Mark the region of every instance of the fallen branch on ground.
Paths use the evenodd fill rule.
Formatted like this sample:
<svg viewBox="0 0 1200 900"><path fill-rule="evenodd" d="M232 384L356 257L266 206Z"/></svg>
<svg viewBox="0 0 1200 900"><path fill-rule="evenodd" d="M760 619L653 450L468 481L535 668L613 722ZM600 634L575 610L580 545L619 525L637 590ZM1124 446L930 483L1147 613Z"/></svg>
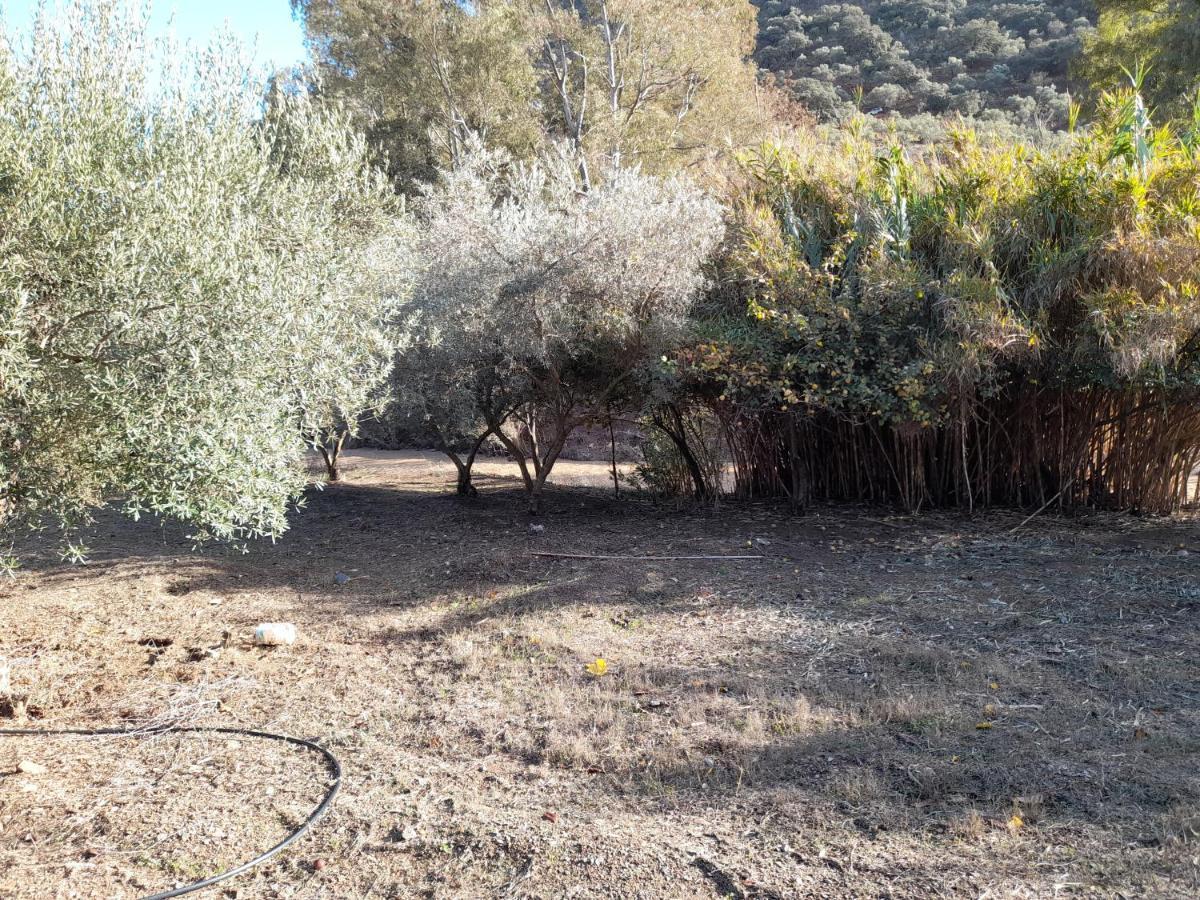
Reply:
<svg viewBox="0 0 1200 900"><path fill-rule="evenodd" d="M1037 510L1012 529L1009 534L1015 533L1039 515L1068 490L1075 480L1073 476L1060 490Z"/></svg>
<svg viewBox="0 0 1200 900"><path fill-rule="evenodd" d="M593 560L672 561L697 561L706 560L719 561L742 560L762 560L768 558L761 555L732 555L728 556L714 555L658 556L612 555L600 555L530 551L530 556L572 559Z"/></svg>

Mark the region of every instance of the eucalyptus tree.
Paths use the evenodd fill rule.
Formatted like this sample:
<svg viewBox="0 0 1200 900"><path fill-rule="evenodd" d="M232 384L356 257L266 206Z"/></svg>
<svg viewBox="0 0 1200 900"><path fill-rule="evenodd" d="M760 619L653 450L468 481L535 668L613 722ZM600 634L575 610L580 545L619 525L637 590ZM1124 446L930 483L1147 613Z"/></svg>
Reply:
<svg viewBox="0 0 1200 900"><path fill-rule="evenodd" d="M756 69L750 60L755 32L755 12L747 0L690 0L667 4L654 0L320 0L291 0L303 23L321 83L316 91L345 100L388 158L398 186L408 192L456 159L471 132L521 158L530 159L546 144L565 139L574 146L585 178L588 167L637 163L650 173L669 174L757 142L768 127L769 112L761 102Z"/></svg>
<svg viewBox="0 0 1200 900"><path fill-rule="evenodd" d="M583 160L609 165L638 165L648 172L664 174L694 166L759 140L768 128L769 114L760 102L756 68L749 60L756 32L755 12L748 0L692 0L668 4L655 0L527 0L532 31L539 37L534 50L542 82L548 132L571 142Z"/></svg>
<svg viewBox="0 0 1200 900"><path fill-rule="evenodd" d="M468 4L452 0L291 0L293 11L302 22L318 79L313 92L343 102L382 154L396 187L412 193L419 182L432 180L439 166L451 163L470 134L481 134L487 141L522 156L530 154L540 139L541 127L536 105L537 79L528 50L531 40L523 4L484 2Z"/></svg>
<svg viewBox="0 0 1200 900"><path fill-rule="evenodd" d="M41 13L25 46L0 41L0 526L10 533L23 526L78 523L95 507L115 501L131 514L154 513L188 522L199 537L236 538L278 534L286 528L286 510L305 485L304 448L340 420L352 419L390 364L394 348L393 311L405 291L409 236L386 179L367 164L368 150L339 113L300 96L280 97L264 108L262 84L251 75L238 48L223 43L196 50L150 41L140 12L115 0L83 0Z"/></svg>

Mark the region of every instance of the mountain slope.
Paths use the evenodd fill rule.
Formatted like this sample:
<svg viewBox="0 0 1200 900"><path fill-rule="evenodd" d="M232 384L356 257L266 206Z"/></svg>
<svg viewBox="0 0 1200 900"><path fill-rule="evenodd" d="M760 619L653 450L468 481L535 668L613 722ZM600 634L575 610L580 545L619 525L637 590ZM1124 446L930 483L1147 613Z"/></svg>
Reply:
<svg viewBox="0 0 1200 900"><path fill-rule="evenodd" d="M1031 0L1027 2L989 3L976 0L867 0L857 3L826 3L819 0L754 0L759 9L760 29L756 57L761 67L773 73L796 99L823 118L836 119L850 111L861 96L861 109L880 116L897 115L905 118L959 114L1023 128L1046 125L1057 129L1066 125L1070 66L1093 27L1096 11L1092 0Z"/></svg>

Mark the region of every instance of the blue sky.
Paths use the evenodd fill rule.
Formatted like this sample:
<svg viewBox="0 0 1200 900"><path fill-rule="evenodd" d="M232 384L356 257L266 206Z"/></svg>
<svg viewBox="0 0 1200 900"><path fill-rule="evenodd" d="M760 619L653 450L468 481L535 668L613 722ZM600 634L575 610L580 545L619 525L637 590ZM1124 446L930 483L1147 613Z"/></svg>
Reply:
<svg viewBox="0 0 1200 900"><path fill-rule="evenodd" d="M305 58L302 30L291 16L289 0L153 0L151 19L154 29L165 30L173 15L175 33L179 38L199 43L207 43L212 34L226 22L247 46L255 45L257 62L276 68L287 67ZM8 25L20 31L27 30L39 0L0 0L0 11Z"/></svg>

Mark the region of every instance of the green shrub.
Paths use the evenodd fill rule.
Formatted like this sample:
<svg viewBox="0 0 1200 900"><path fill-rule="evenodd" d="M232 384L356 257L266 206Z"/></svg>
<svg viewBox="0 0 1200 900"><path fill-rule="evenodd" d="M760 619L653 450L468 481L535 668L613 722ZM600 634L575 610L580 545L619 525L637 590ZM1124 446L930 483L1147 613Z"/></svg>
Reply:
<svg viewBox="0 0 1200 900"><path fill-rule="evenodd" d="M641 445L642 458L635 467L630 479L634 486L657 497L672 498L690 497L701 500L713 500L721 495L727 460L727 454L720 421L711 411L699 405L685 408L669 407L657 409L641 422L645 437Z"/></svg>
<svg viewBox="0 0 1200 900"><path fill-rule="evenodd" d="M314 108L304 97L275 96L264 112L262 85L249 76L234 47L188 50L148 42L141 17L117 2L80 2L40 18L26 50L0 41L0 525L10 534L20 526L78 522L95 506L118 501L129 514L155 513L188 522L200 536L230 538L281 533L287 508L305 483L299 460L307 443L367 402L371 384L386 375L394 351L389 322L392 298L380 294L373 271L404 266L407 235L393 217L391 191L367 165L365 148L337 113Z"/></svg>
<svg viewBox="0 0 1200 900"><path fill-rule="evenodd" d="M1196 403L1200 373L1200 310L1195 273L1200 269L1200 164L1192 138L1152 124L1135 87L1104 96L1095 124L1056 148L983 147L967 132L918 160L896 145L881 155L852 140L836 154L821 146L802 153L770 146L745 158L735 245L723 270L735 304L709 310L698 341L677 360L699 394L737 409L757 446L770 448L750 470L762 483L803 483L814 498L897 499L907 504L1041 503L1060 494L1064 503L1158 510L1174 509L1187 498L1188 478L1200 457L1200 419Z"/></svg>

